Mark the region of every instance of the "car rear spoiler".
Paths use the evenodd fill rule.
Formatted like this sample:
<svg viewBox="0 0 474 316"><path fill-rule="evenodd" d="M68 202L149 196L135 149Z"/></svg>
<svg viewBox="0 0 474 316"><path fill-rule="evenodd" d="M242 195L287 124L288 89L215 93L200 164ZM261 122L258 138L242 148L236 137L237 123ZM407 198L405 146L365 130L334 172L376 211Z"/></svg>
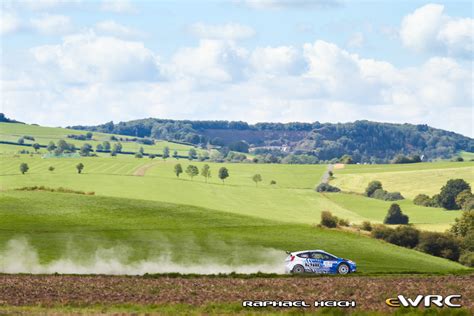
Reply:
<svg viewBox="0 0 474 316"><path fill-rule="evenodd" d="M291 253L291 251L285 251L289 256Z"/></svg>

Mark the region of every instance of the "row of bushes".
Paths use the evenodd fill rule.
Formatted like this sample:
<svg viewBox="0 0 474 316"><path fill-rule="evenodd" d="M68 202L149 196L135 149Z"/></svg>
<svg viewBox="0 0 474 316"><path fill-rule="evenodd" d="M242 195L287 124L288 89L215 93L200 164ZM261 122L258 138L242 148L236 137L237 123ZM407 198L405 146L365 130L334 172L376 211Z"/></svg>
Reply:
<svg viewBox="0 0 474 316"><path fill-rule="evenodd" d="M474 211L467 211L459 218L456 221L449 231L445 233L421 231L411 226L403 225L393 228L381 224L373 226L368 220L364 222L357 228L370 232L371 237L384 240L388 242L399 246L417 250L431 255L445 258L450 260L457 261L467 266L474 267ZM330 228L335 228L339 226L349 226L349 222L338 218L327 211L321 212L321 225Z"/></svg>
<svg viewBox="0 0 474 316"><path fill-rule="evenodd" d="M442 207L449 210L463 209L467 211L474 210L474 197L471 191L470 185L464 179L450 179L441 189L439 194L436 194L431 197L425 194L418 194L413 201L414 204L429 207Z"/></svg>
<svg viewBox="0 0 474 316"><path fill-rule="evenodd" d="M24 187L18 188L15 190L22 191L45 191L52 192L65 193L69 193L87 195L95 195L95 192L92 191L88 192L70 189L61 187L57 188L53 188L42 186L28 186Z"/></svg>

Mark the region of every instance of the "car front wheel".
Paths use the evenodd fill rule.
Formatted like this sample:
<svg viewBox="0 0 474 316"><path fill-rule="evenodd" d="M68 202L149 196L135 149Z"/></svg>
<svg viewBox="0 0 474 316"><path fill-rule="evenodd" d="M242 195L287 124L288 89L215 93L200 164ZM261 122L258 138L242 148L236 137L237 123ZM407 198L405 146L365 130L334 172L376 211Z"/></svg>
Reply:
<svg viewBox="0 0 474 316"><path fill-rule="evenodd" d="M349 273L350 271L349 266L347 264L343 263L338 266L338 272L339 274L343 274L344 275Z"/></svg>
<svg viewBox="0 0 474 316"><path fill-rule="evenodd" d="M296 274L301 274L305 272L305 270L303 266L301 265L295 265L293 268L292 272Z"/></svg>

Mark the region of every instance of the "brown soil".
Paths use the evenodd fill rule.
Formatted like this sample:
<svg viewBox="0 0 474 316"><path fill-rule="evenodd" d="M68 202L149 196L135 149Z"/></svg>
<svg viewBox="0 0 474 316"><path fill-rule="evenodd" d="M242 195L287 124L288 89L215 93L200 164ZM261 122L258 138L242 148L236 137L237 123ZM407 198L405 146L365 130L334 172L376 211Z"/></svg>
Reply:
<svg viewBox="0 0 474 316"><path fill-rule="evenodd" d="M133 174L135 176L144 176L148 170L157 164L158 163L149 163L144 165L143 165L136 169Z"/></svg>
<svg viewBox="0 0 474 316"><path fill-rule="evenodd" d="M442 295L461 294L463 307L474 311L474 275L454 276L390 276L370 277L366 276L291 278L263 278L257 277L248 279L224 277L172 277L162 276L155 278L116 276L8 275L0 275L0 305L21 306L43 305L41 306L97 304L107 305L124 304L167 304L180 303L198 306L213 303L240 303L244 300L299 300L303 299L312 304L315 300L333 299L356 300L358 308L366 310L387 310L391 308L385 305L385 299L401 294L414 298L417 294L438 294Z"/></svg>

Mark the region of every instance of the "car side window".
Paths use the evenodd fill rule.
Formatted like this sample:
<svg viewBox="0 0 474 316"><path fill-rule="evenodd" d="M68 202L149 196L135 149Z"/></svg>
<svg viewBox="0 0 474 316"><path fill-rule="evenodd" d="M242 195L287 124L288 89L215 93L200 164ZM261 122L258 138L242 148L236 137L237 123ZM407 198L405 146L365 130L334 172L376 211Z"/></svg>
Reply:
<svg viewBox="0 0 474 316"><path fill-rule="evenodd" d="M314 252L312 253L311 254L311 258L314 259L324 259L324 254L318 252Z"/></svg>
<svg viewBox="0 0 474 316"><path fill-rule="evenodd" d="M316 252L312 253L312 259L329 260L335 260L335 258L327 254L318 252Z"/></svg>
<svg viewBox="0 0 474 316"><path fill-rule="evenodd" d="M309 253L303 253L296 255L301 258L309 258L309 256L310 258Z"/></svg>

